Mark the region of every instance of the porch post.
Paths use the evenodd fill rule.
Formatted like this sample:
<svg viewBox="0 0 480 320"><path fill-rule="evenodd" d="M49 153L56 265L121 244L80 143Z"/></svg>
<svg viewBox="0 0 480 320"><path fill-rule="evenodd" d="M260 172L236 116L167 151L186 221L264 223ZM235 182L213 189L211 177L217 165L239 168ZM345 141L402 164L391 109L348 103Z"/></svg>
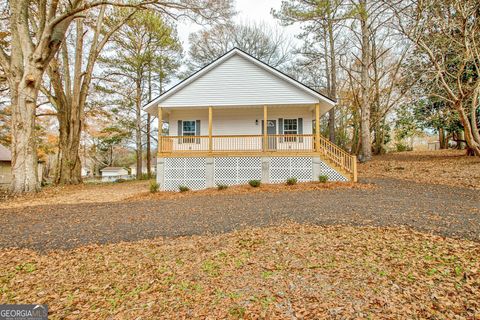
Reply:
<svg viewBox="0 0 480 320"><path fill-rule="evenodd" d="M268 117L267 111L267 107L268 106L264 105L264 118L263 127L264 131L263 140L263 150L266 151L267 151L268 147L268 137L267 135L268 125L267 121Z"/></svg>
<svg viewBox="0 0 480 320"><path fill-rule="evenodd" d="M315 148L318 153L320 150L320 125L319 121L320 115L320 106L321 105L317 104L315 106Z"/></svg>
<svg viewBox="0 0 480 320"><path fill-rule="evenodd" d="M212 132L212 108L210 105L208 108L208 121L209 121L208 125L209 143L209 152L212 152L213 147Z"/></svg>
<svg viewBox="0 0 480 320"><path fill-rule="evenodd" d="M157 153L161 153L163 148L162 141L163 122L162 113L162 108L160 107L158 107L158 149Z"/></svg>

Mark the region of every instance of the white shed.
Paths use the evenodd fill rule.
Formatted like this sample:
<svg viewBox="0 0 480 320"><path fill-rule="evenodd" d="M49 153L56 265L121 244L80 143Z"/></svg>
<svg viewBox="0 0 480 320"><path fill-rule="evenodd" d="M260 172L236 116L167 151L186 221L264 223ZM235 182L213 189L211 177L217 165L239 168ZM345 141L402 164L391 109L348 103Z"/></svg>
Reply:
<svg viewBox="0 0 480 320"><path fill-rule="evenodd" d="M100 170L101 171L102 181L114 181L118 179L129 179L129 173L127 169L123 167L106 167Z"/></svg>

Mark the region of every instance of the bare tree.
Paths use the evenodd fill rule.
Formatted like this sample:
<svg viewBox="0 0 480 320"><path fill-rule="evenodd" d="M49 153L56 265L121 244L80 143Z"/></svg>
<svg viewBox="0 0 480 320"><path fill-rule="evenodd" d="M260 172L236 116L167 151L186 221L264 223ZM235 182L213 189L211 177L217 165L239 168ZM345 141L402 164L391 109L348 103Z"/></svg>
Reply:
<svg viewBox="0 0 480 320"><path fill-rule="evenodd" d="M83 13L93 8L104 5L110 5L146 8L148 6L169 14L179 13L184 15L189 12L204 18L217 17L230 14L230 1L223 1L201 0L159 2L155 0L136 1L104 0L75 0L71 1L63 0L48 0L42 1L17 0L5 2L5 8L6 15L5 19L11 32L10 41L0 43L0 65L9 84L12 110L12 183L11 188L14 193L34 192L39 189L37 173L37 155L35 133L35 113L38 94L42 83L42 79L46 69L64 41L66 32L74 19L81 17Z"/></svg>
<svg viewBox="0 0 480 320"><path fill-rule="evenodd" d="M430 63L430 69L435 75L434 79L443 88L444 94L434 93L440 98L450 104L458 114L464 129L465 140L470 153L480 156L480 136L477 115L479 107L480 83L480 7L478 1L472 0L448 0L444 1L426 0L418 0L405 3L400 2L392 5L398 18L397 23L399 30L413 42L422 52L424 56Z"/></svg>
<svg viewBox="0 0 480 320"><path fill-rule="evenodd" d="M279 29L273 29L263 24L238 24L228 23L226 24L220 24L208 29L191 34L189 39L191 44L189 52L191 59L189 67L192 69L197 69L204 66L228 51L235 47L245 51L253 56L274 67L279 67L291 59L290 52L291 43Z"/></svg>
<svg viewBox="0 0 480 320"><path fill-rule="evenodd" d="M63 44L58 54L52 60L47 70L50 81L40 89L48 97L56 112L59 128L58 153L54 181L58 184L76 184L81 182L81 162L79 154L80 141L84 117L85 107L95 66L100 53L114 32L128 20L136 12L135 8L126 16L110 20L119 20L105 25L105 18L106 6L102 6L97 10L93 10L90 20L91 28L84 19L77 19L74 29ZM86 48L85 39L89 31L93 33L88 49ZM70 53L68 40L72 40L74 50ZM82 66L86 56L86 67ZM73 70L70 62L73 58Z"/></svg>

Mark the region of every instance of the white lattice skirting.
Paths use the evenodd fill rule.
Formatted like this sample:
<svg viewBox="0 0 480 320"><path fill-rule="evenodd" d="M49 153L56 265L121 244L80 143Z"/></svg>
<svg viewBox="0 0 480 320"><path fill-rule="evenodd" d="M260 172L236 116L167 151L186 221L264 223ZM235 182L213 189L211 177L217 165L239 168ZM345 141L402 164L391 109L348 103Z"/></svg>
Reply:
<svg viewBox="0 0 480 320"><path fill-rule="evenodd" d="M164 172L164 182L163 189L172 191L174 190L178 190L179 186L185 186L193 190L204 189L207 187L206 180L207 175L206 172L206 158L166 158L164 164L164 171L159 171L157 166L157 172Z"/></svg>
<svg viewBox="0 0 480 320"><path fill-rule="evenodd" d="M214 158L214 180L215 184L235 185L247 183L250 180L262 180L262 157L223 157L221 158Z"/></svg>
<svg viewBox="0 0 480 320"><path fill-rule="evenodd" d="M232 185L245 184L250 180L260 180L264 183L283 183L289 178L297 178L300 182L316 181L321 174L327 176L329 181L348 181L348 179L317 157L220 157L216 158L166 158L157 160L157 180L163 190L177 191L181 185L195 190L213 187L219 184Z"/></svg>

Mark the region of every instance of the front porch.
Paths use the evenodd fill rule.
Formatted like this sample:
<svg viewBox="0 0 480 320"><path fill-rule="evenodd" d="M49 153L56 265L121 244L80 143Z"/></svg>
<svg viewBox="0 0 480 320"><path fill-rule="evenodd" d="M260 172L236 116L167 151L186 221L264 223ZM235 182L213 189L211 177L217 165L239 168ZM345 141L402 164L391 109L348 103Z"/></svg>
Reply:
<svg viewBox="0 0 480 320"><path fill-rule="evenodd" d="M189 158L242 157L310 157L319 158L352 181L357 181L356 157L338 147L320 134L319 121L322 110L319 103L305 108L303 113L295 109L294 117L301 116L291 131L284 130L283 123L293 119L282 118L290 108L278 106L273 107L265 106L258 108L245 108L237 117L243 116L247 118L238 126L240 120L236 119L237 123L225 124L228 120L235 119L235 112L233 108L224 109L229 119L221 114L222 109L210 107L201 108L178 115L175 109L158 107L158 127L163 128L164 118L168 118L168 122L174 125L169 127L169 131L177 131L178 135L167 135L159 130L158 142L158 158ZM253 125L247 131L260 132L262 134L221 134L228 132L237 132L239 128L245 128L247 122ZM203 119L190 121L193 128L186 126L182 132L182 119ZM200 123L204 123L206 119L208 123L208 131L204 126L200 130ZM220 119L216 123L215 116L218 111ZM262 120L254 115L263 115ZM277 127L282 123L281 129Z"/></svg>

